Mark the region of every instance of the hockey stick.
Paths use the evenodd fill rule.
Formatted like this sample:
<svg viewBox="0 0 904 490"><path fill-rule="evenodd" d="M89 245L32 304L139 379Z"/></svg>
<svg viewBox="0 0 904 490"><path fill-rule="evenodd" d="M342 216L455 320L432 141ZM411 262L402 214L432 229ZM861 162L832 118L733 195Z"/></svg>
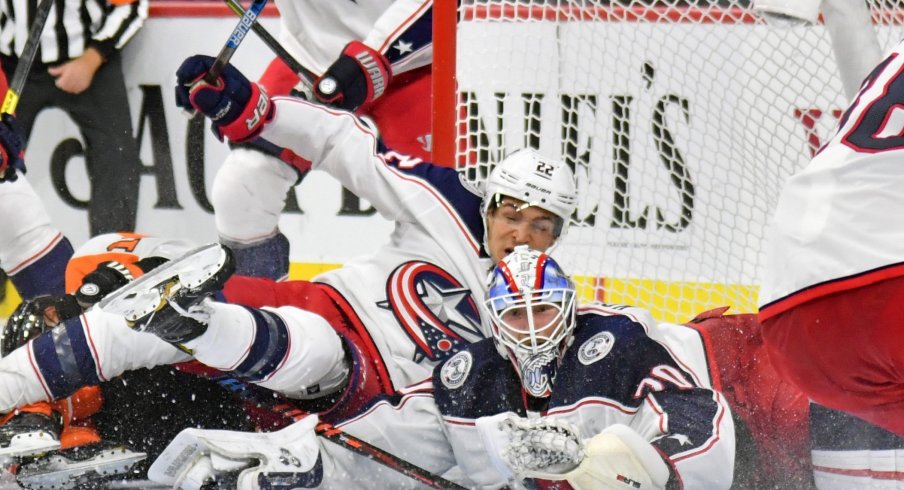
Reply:
<svg viewBox="0 0 904 490"><path fill-rule="evenodd" d="M413 479L431 488L438 489L465 490L467 488L432 473L376 446L351 435L327 422L320 421L315 428L316 434L334 443L372 460ZM214 380L219 384L233 393L240 398L254 403L272 412L297 422L310 414L297 408L293 403L278 395L272 398L268 397L264 398L245 382L234 378L225 377Z"/></svg>
<svg viewBox="0 0 904 490"><path fill-rule="evenodd" d="M269 47L272 51L296 73L300 75L308 85L313 86L318 77L315 73L305 67L298 62L261 24L254 22L251 27L265 45ZM225 2L230 9L239 16L245 15L245 9L235 0L225 0Z"/></svg>
<svg viewBox="0 0 904 490"><path fill-rule="evenodd" d="M466 488L442 477L429 472L411 463L353 436L330 424L322 421L315 427L315 432L319 435L358 454L365 456L434 489L442 489L465 490Z"/></svg>
<svg viewBox="0 0 904 490"><path fill-rule="evenodd" d="M248 31L254 23L266 4L268 0L254 0L250 6L244 13L224 46L221 50L207 74L204 77L204 81L212 85L216 83L217 79L245 37Z"/></svg>
<svg viewBox="0 0 904 490"><path fill-rule="evenodd" d="M40 44L40 38L51 8L54 2L50 0L42 0L38 7L32 24L29 31L27 40L21 56L20 56L0 109L0 113L7 114L14 114L17 105L25 85L29 73Z"/></svg>

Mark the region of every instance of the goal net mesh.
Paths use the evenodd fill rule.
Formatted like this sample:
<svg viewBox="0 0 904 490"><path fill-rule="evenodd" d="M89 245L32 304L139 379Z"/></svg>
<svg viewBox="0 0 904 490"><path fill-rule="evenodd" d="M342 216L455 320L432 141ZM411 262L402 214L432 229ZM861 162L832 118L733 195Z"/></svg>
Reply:
<svg viewBox="0 0 904 490"><path fill-rule="evenodd" d="M785 178L804 165L830 134L847 101L827 22L805 23L761 15L747 1L561 1L463 0L458 7L456 34L457 123L455 129L455 162L470 180L481 183L493 165L514 149L527 146L566 161L576 172L580 200L571 229L553 255L578 281L582 299L644 306L660 321L687 321L706 309L731 305L731 312L755 312L767 224ZM869 1L869 17L861 28L868 39L878 43L875 61L901 39L900 2Z"/></svg>

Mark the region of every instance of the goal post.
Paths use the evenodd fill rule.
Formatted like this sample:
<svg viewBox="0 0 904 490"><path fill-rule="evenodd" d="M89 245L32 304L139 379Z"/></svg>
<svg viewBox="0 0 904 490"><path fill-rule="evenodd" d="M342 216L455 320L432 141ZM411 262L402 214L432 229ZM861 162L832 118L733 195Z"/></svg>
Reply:
<svg viewBox="0 0 904 490"><path fill-rule="evenodd" d="M528 146L565 161L575 170L580 194L575 223L553 255L578 279L582 299L646 306L659 321L686 321L706 309L728 305L732 312L755 312L768 221L785 178L805 164L831 132L847 101L830 35L821 17L813 23L766 20L745 0L632 1L550 0L463 0L434 2L434 102L436 108L433 135L435 161L452 162L471 180L481 182L495 163L516 148ZM875 46L887 51L902 37L900 1L869 0L869 20L858 35ZM859 52L847 44L845 58Z"/></svg>

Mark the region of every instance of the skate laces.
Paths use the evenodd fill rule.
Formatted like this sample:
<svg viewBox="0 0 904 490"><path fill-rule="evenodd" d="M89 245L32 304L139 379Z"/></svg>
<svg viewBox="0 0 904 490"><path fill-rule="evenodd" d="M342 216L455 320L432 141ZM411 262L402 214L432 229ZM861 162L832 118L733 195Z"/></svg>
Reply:
<svg viewBox="0 0 904 490"><path fill-rule="evenodd" d="M169 305L181 316L189 318L204 324L208 324L213 313L212 309L209 305L210 299L206 298L199 303L192 305L187 308L183 308L174 301L168 301Z"/></svg>

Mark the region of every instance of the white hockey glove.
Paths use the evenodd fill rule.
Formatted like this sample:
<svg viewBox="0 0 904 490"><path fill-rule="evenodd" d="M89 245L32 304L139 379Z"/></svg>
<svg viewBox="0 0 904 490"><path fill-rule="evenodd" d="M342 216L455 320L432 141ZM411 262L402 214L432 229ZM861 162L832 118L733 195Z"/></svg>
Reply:
<svg viewBox="0 0 904 490"><path fill-rule="evenodd" d="M267 433L255 433L219 430L186 429L179 433L148 469L148 479L185 490L197 490L210 481L229 482L221 488L234 488L238 490L256 490L262 488L311 488L319 486L323 477L322 461L320 457L320 445L314 429L319 419L313 414L279 431Z"/></svg>
<svg viewBox="0 0 904 490"><path fill-rule="evenodd" d="M633 490L664 489L668 481L670 474L668 467L658 452L639 434L625 425L617 424L607 428L601 433L586 441L583 446L583 458L577 467L563 473L554 466L548 466L546 470L527 468L518 472L519 476L549 480L566 480L576 490L604 489L623 490ZM532 451L538 452L539 448Z"/></svg>
<svg viewBox="0 0 904 490"><path fill-rule="evenodd" d="M578 431L570 424L562 420L544 417L538 418L524 418L510 412L479 418L475 422L481 436L489 461L503 480L510 482L523 477L522 473L529 470L542 470L558 473L563 473L575 468L583 458L583 454Z"/></svg>

